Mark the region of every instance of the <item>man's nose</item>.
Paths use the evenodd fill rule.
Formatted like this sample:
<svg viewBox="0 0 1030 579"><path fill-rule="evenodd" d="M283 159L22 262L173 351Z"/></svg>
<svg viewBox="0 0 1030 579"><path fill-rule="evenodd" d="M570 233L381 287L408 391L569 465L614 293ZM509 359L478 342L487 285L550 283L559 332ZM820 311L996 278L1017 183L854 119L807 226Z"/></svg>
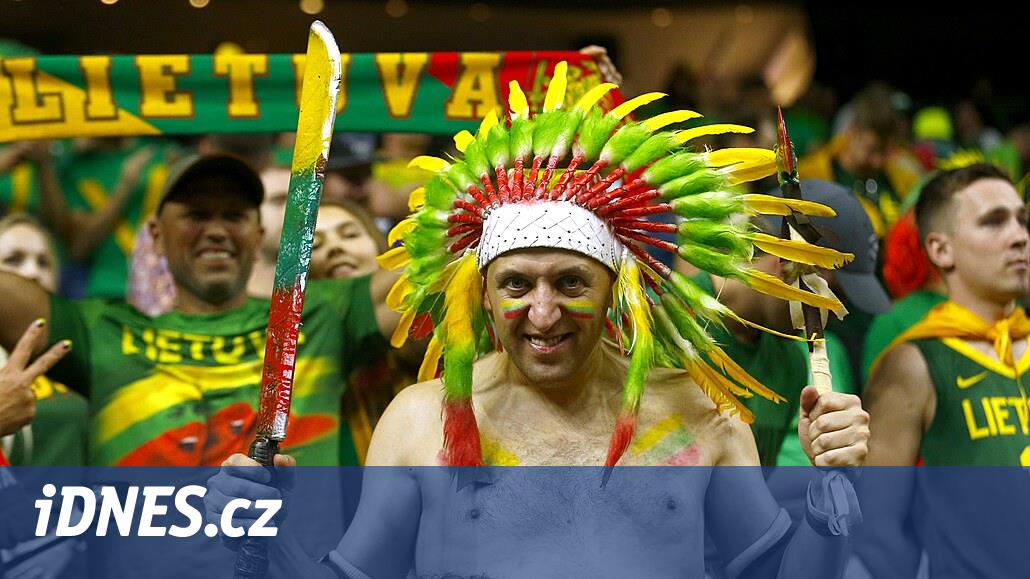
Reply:
<svg viewBox="0 0 1030 579"><path fill-rule="evenodd" d="M528 314L528 318L533 328L538 331L545 332L551 329L561 318L561 311L559 302L553 294L553 293L546 290L539 290L530 296L530 308Z"/></svg>
<svg viewBox="0 0 1030 579"><path fill-rule="evenodd" d="M212 219L206 223L203 232L204 236L209 239L223 240L229 237L229 231L227 226L221 219Z"/></svg>

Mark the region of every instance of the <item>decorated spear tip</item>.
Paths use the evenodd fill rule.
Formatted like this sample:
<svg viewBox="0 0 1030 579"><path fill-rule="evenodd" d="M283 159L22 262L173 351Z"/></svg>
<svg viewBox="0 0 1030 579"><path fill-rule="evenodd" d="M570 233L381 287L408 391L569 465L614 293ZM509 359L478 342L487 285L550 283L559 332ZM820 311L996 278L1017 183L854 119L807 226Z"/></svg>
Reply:
<svg viewBox="0 0 1030 579"><path fill-rule="evenodd" d="M779 169L789 174L795 173L796 158L794 152L793 147L783 115L782 108L777 107L777 159L780 164Z"/></svg>

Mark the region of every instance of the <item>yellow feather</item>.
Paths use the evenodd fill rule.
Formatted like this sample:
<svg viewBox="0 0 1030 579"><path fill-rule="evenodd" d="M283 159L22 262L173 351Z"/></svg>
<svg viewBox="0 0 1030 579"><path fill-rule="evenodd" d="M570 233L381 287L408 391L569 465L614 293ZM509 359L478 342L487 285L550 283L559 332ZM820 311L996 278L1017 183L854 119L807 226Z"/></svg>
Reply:
<svg viewBox="0 0 1030 579"><path fill-rule="evenodd" d="M548 88L545 98L543 111L547 112L556 110L561 108L564 102L567 82L567 61L561 61L554 67L554 73L550 82Z"/></svg>
<svg viewBox="0 0 1030 579"><path fill-rule="evenodd" d="M704 136L718 135L728 133L746 134L754 132L754 129L743 125L727 124L713 124L684 130L677 133L675 137L677 142L681 144L696 138Z"/></svg>
<svg viewBox="0 0 1030 579"><path fill-rule="evenodd" d="M456 149L461 152L464 152L469 144L474 140L474 136L467 130L463 130L453 136Z"/></svg>
<svg viewBox="0 0 1030 579"><path fill-rule="evenodd" d="M382 268L391 271L407 265L410 261L411 257L406 248L401 246L390 249L377 257L377 261Z"/></svg>
<svg viewBox="0 0 1030 579"><path fill-rule="evenodd" d="M485 137L489 130L498 124L498 115L496 109L491 109L483 119L478 129L477 134L481 139Z"/></svg>
<svg viewBox="0 0 1030 579"><path fill-rule="evenodd" d="M773 402L778 403L783 402L787 400L774 391L762 384L741 367L733 360L720 348L717 347L706 353L712 361L715 367L726 373L730 378L751 391Z"/></svg>
<svg viewBox="0 0 1030 579"><path fill-rule="evenodd" d="M843 305L838 300L825 297L794 287L771 275L755 269L749 269L744 272L746 276L746 284L753 289L771 296L787 300L799 301L812 306L831 310L836 313L842 313L844 309Z"/></svg>
<svg viewBox="0 0 1030 579"><path fill-rule="evenodd" d="M655 131L665 127L671 124L682 122L690 119L702 117L702 114L689 110L678 110L660 114L643 121L644 126L650 131Z"/></svg>
<svg viewBox="0 0 1030 579"><path fill-rule="evenodd" d="M774 336L790 340L804 342L816 342L820 340L810 340L800 336L783 333L763 326L741 317L731 310L727 308L724 314L734 320L741 324Z"/></svg>
<svg viewBox="0 0 1030 579"><path fill-rule="evenodd" d="M728 174L731 184L735 185L761 179L775 174L777 169L775 162L755 162L753 163L742 163L728 167L722 170Z"/></svg>
<svg viewBox="0 0 1030 579"><path fill-rule="evenodd" d="M664 93L656 92L642 94L621 104L608 113L618 119L622 119L641 106L645 105L668 95Z"/></svg>
<svg viewBox="0 0 1030 579"><path fill-rule="evenodd" d="M587 111L609 92L618 86L612 83L603 83L592 88L579 99L574 108L581 111Z"/></svg>
<svg viewBox="0 0 1030 579"><path fill-rule="evenodd" d="M422 155L414 158L409 162L408 167L411 168L417 168L436 173L445 171L450 167L449 163L443 159L432 156Z"/></svg>
<svg viewBox="0 0 1030 579"><path fill-rule="evenodd" d="M395 348L402 348L406 341L412 324L417 313L415 309L406 309L402 314L400 320L391 337L390 343Z"/></svg>
<svg viewBox="0 0 1030 579"><path fill-rule="evenodd" d="M803 241L789 240L782 239L762 233L752 233L747 236L758 248L767 253L790 261L819 267L825 269L836 269L855 259L852 253L844 253L828 248L813 245Z"/></svg>
<svg viewBox="0 0 1030 579"><path fill-rule="evenodd" d="M760 214L785 216L791 214L791 210L810 216L825 217L835 217L836 213L832 208L815 202L802 200L781 198L768 195L756 194L747 194L742 198L752 211Z"/></svg>
<svg viewBox="0 0 1030 579"><path fill-rule="evenodd" d="M390 231L388 235L388 246L393 246L415 228L415 222L413 218L409 217L397 223Z"/></svg>
<svg viewBox="0 0 1030 579"><path fill-rule="evenodd" d="M392 286L386 298L386 304L391 310L399 312L403 310L404 306L403 302L414 289L410 282L406 277L402 276Z"/></svg>
<svg viewBox="0 0 1030 579"><path fill-rule="evenodd" d="M708 152L706 159L708 165L714 167L722 167L742 163L748 164L755 163L771 163L775 166L776 161L774 152L770 150L761 148L727 148Z"/></svg>
<svg viewBox="0 0 1030 579"><path fill-rule="evenodd" d="M509 105L509 109L514 116L518 117L527 118L529 113L529 106L526 96L518 82L513 80L509 82L509 96L508 101Z"/></svg>
<svg viewBox="0 0 1030 579"><path fill-rule="evenodd" d="M442 353L442 344L434 334L428 345L424 359L419 370L417 380L420 382L425 382L434 379L436 375Z"/></svg>
<svg viewBox="0 0 1030 579"><path fill-rule="evenodd" d="M425 205L425 187L418 187L411 192L409 196L408 205L409 211L414 212L416 211Z"/></svg>
<svg viewBox="0 0 1030 579"><path fill-rule="evenodd" d="M474 251L468 251L459 261L453 276L445 290L445 313L443 322L444 334L448 344L473 344L475 339L472 333L474 312L480 308L482 296L482 278L476 263L476 255Z"/></svg>
<svg viewBox="0 0 1030 579"><path fill-rule="evenodd" d="M703 392L713 400L719 411L728 411L732 415L739 414L742 421L749 424L754 421L754 417L750 410L731 393L728 388L734 386L724 377L716 372L701 360L696 360L687 367L687 372Z"/></svg>

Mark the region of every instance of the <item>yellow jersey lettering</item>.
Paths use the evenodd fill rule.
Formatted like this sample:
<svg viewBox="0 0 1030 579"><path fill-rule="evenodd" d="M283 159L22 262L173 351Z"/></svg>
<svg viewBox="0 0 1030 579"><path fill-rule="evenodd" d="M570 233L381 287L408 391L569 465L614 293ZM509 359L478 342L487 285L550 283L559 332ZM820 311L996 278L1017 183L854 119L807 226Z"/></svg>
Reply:
<svg viewBox="0 0 1030 579"><path fill-rule="evenodd" d="M192 360L204 360L204 344L211 341L211 336L199 335L185 333L181 335L182 339L190 342L190 356Z"/></svg>
<svg viewBox="0 0 1030 579"><path fill-rule="evenodd" d="M163 363L177 363L182 361L182 351L181 334L175 331L160 329L157 334L156 346L159 351L158 362Z"/></svg>
<svg viewBox="0 0 1030 579"><path fill-rule="evenodd" d="M127 326L123 326L122 339L122 355L129 356L137 354L141 351L136 345L134 339L134 335L131 329Z"/></svg>
<svg viewBox="0 0 1030 579"><path fill-rule="evenodd" d="M1008 401L1006 397L991 397L991 404L998 430L1000 435L1007 436L1012 436L1016 434L1015 427L1007 422L1010 413L1007 404Z"/></svg>
<svg viewBox="0 0 1030 579"><path fill-rule="evenodd" d="M146 347L145 349L144 356L151 361L156 361L157 357L157 350L154 344L154 331L150 328L145 328L142 333L142 338Z"/></svg>
<svg viewBox="0 0 1030 579"><path fill-rule="evenodd" d="M981 400L981 405L984 411L989 431L991 436L998 436L997 424L993 415L989 397L983 397Z"/></svg>
<svg viewBox="0 0 1030 579"><path fill-rule="evenodd" d="M1028 412L1027 399L1020 397L1009 397L1008 400L1009 405L1015 408L1016 410L1022 434L1025 436L1030 434L1030 415Z"/></svg>
<svg viewBox="0 0 1030 579"><path fill-rule="evenodd" d="M980 426L977 423L971 403L969 399L964 399L962 402L962 406L970 438L970 440L976 440L988 437L989 433L988 428Z"/></svg>
<svg viewBox="0 0 1030 579"><path fill-rule="evenodd" d="M243 336L234 336L232 339L232 351L226 351L226 338L219 336L214 338L212 346L212 351L215 361L221 364L238 364L245 352L245 345Z"/></svg>
<svg viewBox="0 0 1030 579"><path fill-rule="evenodd" d="M247 333L247 337L251 342L258 356L262 356L265 348L265 341L264 332L257 330Z"/></svg>

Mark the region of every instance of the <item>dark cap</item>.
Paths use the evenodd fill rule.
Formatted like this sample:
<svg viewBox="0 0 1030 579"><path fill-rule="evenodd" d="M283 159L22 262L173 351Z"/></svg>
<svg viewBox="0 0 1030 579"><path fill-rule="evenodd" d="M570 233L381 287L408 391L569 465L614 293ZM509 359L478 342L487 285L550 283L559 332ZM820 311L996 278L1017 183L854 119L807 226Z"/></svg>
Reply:
<svg viewBox="0 0 1030 579"><path fill-rule="evenodd" d="M169 175L161 194L158 213L167 201L183 191L183 185L200 177L215 175L223 176L232 179L240 185L240 192L257 207L262 203L264 196L264 189L259 175L242 159L233 155L219 153L207 155L191 155L176 162L169 168Z"/></svg>
<svg viewBox="0 0 1030 579"><path fill-rule="evenodd" d="M835 183L817 180L802 180L801 187L803 199L825 205L833 209L837 215L832 218L811 217L811 222L823 235L816 245L854 254L855 259L842 268L833 270L833 274L840 284L847 299L862 311L872 314L882 313L890 308L890 298L876 276L876 272L879 243L867 214L859 201L845 188ZM782 217L769 218L774 232L778 233L782 225ZM783 196L778 189L770 193L776 196Z"/></svg>

